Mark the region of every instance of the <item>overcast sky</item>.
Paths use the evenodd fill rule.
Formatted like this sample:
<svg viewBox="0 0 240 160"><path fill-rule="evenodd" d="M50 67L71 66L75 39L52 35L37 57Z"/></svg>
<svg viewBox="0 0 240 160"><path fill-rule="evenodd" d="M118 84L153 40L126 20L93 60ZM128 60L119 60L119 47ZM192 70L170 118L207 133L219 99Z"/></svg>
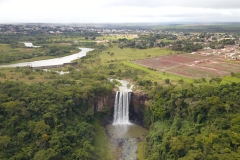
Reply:
<svg viewBox="0 0 240 160"><path fill-rule="evenodd" d="M106 23L145 22L240 22L240 0L0 0L0 23L16 23L20 22L37 23L39 22L44 23Z"/></svg>

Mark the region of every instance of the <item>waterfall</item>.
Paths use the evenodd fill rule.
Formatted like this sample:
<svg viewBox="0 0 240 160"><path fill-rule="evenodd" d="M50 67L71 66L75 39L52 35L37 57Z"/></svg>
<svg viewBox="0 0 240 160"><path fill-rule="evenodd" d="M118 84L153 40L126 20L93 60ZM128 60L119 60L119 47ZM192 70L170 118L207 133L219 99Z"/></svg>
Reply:
<svg viewBox="0 0 240 160"><path fill-rule="evenodd" d="M116 124L130 124L129 119L129 106L131 94L131 92L119 92L119 90L116 94L115 98L114 111L114 120L113 124L115 125Z"/></svg>

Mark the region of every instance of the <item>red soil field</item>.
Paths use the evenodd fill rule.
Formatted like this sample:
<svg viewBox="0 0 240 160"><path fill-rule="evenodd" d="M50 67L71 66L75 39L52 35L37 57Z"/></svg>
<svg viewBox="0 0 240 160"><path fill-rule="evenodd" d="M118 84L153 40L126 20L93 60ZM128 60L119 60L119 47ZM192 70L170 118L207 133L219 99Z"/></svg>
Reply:
<svg viewBox="0 0 240 160"><path fill-rule="evenodd" d="M227 63L225 58L223 57L213 55L207 56L196 54L177 54L179 55L174 55L166 56L155 58L150 58L133 61L133 63L139 64L143 66L153 68L162 71L173 73L180 75L185 76L196 78L203 78L220 76L224 76L228 75L232 72L240 72L240 65L237 61L233 61L233 63Z"/></svg>
<svg viewBox="0 0 240 160"><path fill-rule="evenodd" d="M212 62L214 63L205 63L198 65L202 67L212 68L220 71L233 72L240 72L240 65L227 63L219 62L214 62L216 63Z"/></svg>
<svg viewBox="0 0 240 160"><path fill-rule="evenodd" d="M139 64L140 64L147 67L158 69L162 69L170 67L179 65L178 63L169 61L163 60L160 58L147 58L149 59L137 60L133 62Z"/></svg>
<svg viewBox="0 0 240 160"><path fill-rule="evenodd" d="M189 77L192 77L196 78L194 77L201 78L206 77L206 78L218 76L224 76L229 74L228 72L220 71L209 68L203 68L195 66L193 67L194 66L181 65L183 66L179 66L175 68L172 68L166 71L168 72L177 74Z"/></svg>
<svg viewBox="0 0 240 160"><path fill-rule="evenodd" d="M166 60L171 61L178 63L186 63L193 62L201 59L193 57L189 57L181 55L173 55L171 56L167 56L161 57L162 60Z"/></svg>

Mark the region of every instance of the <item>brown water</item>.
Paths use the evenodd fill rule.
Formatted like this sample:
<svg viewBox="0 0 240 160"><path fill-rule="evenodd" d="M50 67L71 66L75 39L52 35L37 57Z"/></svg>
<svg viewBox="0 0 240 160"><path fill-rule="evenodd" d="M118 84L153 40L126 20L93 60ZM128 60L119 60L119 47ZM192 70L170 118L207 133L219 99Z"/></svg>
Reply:
<svg viewBox="0 0 240 160"><path fill-rule="evenodd" d="M109 135L110 136L115 139L133 138L141 137L142 136L146 135L147 131L146 129L138 125L134 124L117 125L108 124L106 128L107 128L107 131Z"/></svg>
<svg viewBox="0 0 240 160"><path fill-rule="evenodd" d="M114 153L114 160L137 160L138 144L145 136L147 134L147 130L144 128L138 125L134 124L128 124L114 125L110 124L106 126L107 132L111 140L111 145L113 150L115 150Z"/></svg>

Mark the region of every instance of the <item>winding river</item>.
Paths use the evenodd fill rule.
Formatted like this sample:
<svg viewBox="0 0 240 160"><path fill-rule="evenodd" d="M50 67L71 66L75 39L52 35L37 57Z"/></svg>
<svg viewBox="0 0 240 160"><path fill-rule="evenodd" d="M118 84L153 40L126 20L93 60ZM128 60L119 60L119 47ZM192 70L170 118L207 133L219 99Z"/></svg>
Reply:
<svg viewBox="0 0 240 160"><path fill-rule="evenodd" d="M63 57L50 59L44 60L35 61L31 62L26 62L13 64L5 65L1 65L0 67L22 67L27 66L38 67L45 66L58 65L62 65L64 63L68 63L76 59L80 58L87 55L86 54L86 53L93 50L94 49L86 48L78 48L82 50L78 53Z"/></svg>

